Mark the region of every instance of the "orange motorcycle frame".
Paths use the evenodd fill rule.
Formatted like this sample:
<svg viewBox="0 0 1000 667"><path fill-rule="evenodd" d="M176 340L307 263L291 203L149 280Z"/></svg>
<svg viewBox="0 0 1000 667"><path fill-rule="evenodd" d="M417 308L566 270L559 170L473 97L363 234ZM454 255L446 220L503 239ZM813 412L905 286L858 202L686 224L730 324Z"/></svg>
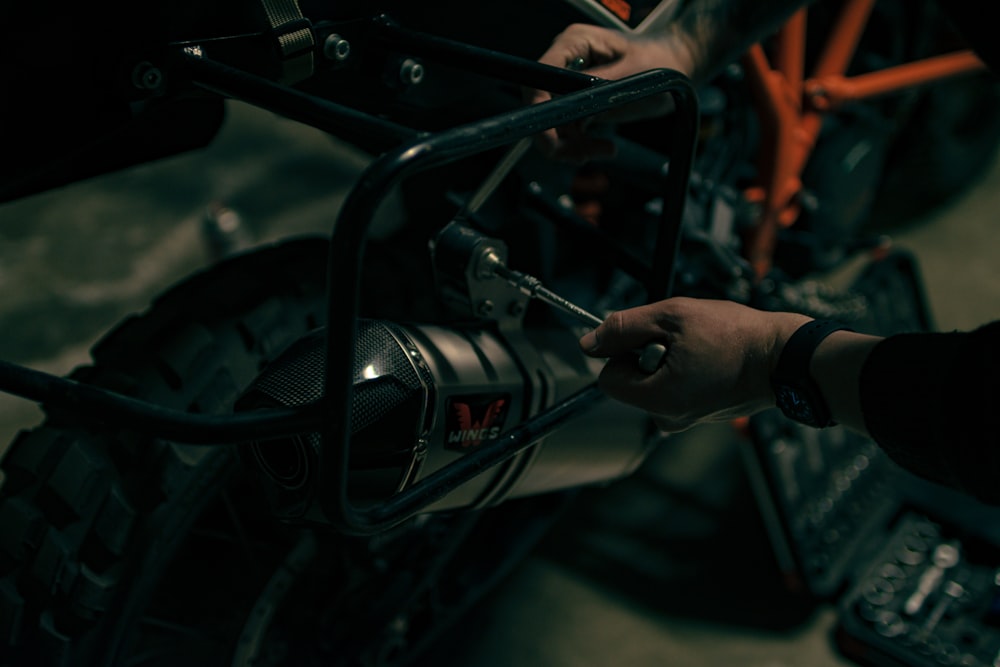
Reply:
<svg viewBox="0 0 1000 667"><path fill-rule="evenodd" d="M761 124L762 144L758 157L758 183L745 191L746 199L759 206L758 218L747 241L746 256L758 281L771 271L774 250L779 229L793 225L800 215L799 195L802 189L802 174L814 149L825 115L834 112L844 104L888 94L985 69L984 63L969 49L922 58L857 75L848 75L847 70L870 16L875 0L846 0L826 40L810 75L805 74L807 9L799 9L775 34L771 61L761 43L753 45L741 60Z"/></svg>

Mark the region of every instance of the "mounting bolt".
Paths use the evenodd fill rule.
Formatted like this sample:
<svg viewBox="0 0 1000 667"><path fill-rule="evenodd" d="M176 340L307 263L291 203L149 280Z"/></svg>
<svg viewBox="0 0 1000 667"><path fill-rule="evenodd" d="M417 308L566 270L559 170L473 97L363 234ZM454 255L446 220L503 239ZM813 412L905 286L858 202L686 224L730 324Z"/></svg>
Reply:
<svg viewBox="0 0 1000 667"><path fill-rule="evenodd" d="M487 280L496 277L496 268L504 264L499 252L495 248L487 246L481 249L474 265L475 277L479 280Z"/></svg>
<svg viewBox="0 0 1000 667"><path fill-rule="evenodd" d="M494 304L490 299L485 299L479 302L477 309L478 314L485 317L489 316L493 312L494 308Z"/></svg>
<svg viewBox="0 0 1000 667"><path fill-rule="evenodd" d="M329 60L339 62L343 62L350 56L350 42L337 34L331 34L324 40L323 50L324 56Z"/></svg>
<svg viewBox="0 0 1000 667"><path fill-rule="evenodd" d="M509 315L516 317L520 316L525 312L526 308L524 303L520 301L511 301L508 307L508 311Z"/></svg>
<svg viewBox="0 0 1000 667"><path fill-rule="evenodd" d="M154 91L158 89L162 86L164 77L162 71L154 66L149 61L143 61L136 65L132 72L132 83L137 89L149 91Z"/></svg>
<svg viewBox="0 0 1000 667"><path fill-rule="evenodd" d="M425 71L424 66L418 61L411 58L407 58L401 62L399 73L400 80L406 85L416 85L420 83L424 77Z"/></svg>

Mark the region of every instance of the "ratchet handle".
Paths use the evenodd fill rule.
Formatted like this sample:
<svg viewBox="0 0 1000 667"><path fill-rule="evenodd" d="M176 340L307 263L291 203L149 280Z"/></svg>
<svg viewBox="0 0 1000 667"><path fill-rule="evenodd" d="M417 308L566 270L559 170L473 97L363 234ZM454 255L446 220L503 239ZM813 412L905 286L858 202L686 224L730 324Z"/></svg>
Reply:
<svg viewBox="0 0 1000 667"><path fill-rule="evenodd" d="M649 343L640 350L637 350L638 356L638 365L641 371L647 374L653 374L661 367L665 359L667 352L667 347L660 343Z"/></svg>

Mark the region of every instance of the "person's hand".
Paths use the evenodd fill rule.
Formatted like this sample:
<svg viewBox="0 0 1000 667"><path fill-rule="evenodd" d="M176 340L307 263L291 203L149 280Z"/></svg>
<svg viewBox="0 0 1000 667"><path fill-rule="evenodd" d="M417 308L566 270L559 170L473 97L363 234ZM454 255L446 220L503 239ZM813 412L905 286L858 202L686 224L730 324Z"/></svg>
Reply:
<svg viewBox="0 0 1000 667"><path fill-rule="evenodd" d="M798 314L761 311L728 301L676 297L656 303L613 313L596 329L580 339L581 348L591 356L609 358L599 378L600 387L611 397L650 412L662 429L672 432L681 431L703 422L723 421L756 413L776 404L769 379L784 343L798 327L811 318ZM665 343L668 351L663 365L654 374L645 374L638 368L635 351L650 342Z"/></svg>
<svg viewBox="0 0 1000 667"><path fill-rule="evenodd" d="M584 63L583 72L612 81L656 68L670 68L690 76L694 67L694 51L684 38L663 33L656 36L632 36L617 30L586 24L572 24L558 35L545 53L539 58L539 62L559 67L571 67L578 63ZM595 123L618 123L652 117L667 113L674 107L670 95L661 95L619 108L568 126L549 130L538 139L543 152L553 158L574 162L584 162L590 159L614 156L614 142L589 132ZM552 98L549 92L530 90L529 99L532 103L544 102Z"/></svg>

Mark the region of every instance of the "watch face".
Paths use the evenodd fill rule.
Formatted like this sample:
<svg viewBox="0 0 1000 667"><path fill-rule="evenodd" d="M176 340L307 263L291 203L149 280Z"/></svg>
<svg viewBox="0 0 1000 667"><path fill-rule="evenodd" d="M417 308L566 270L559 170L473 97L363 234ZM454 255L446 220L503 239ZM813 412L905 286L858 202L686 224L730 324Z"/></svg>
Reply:
<svg viewBox="0 0 1000 667"><path fill-rule="evenodd" d="M780 386L776 392L776 401L778 406L785 414L791 418L804 423L813 423L814 417L812 407L808 401L793 387L787 386Z"/></svg>

